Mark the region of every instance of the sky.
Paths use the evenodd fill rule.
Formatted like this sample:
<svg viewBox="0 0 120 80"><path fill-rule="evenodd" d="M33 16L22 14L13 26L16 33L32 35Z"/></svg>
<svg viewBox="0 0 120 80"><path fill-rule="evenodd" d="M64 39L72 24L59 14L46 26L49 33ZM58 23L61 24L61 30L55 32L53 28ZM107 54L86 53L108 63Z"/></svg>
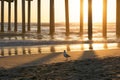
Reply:
<svg viewBox="0 0 120 80"><path fill-rule="evenodd" d="M69 12L70 22L78 22L80 21L79 16L80 18L80 0L69 0ZM64 0L55 0L55 22L65 22L65 5ZM95 24L95 22L99 23L102 22L102 1L104 0L93 0L93 6L92 4L93 10L93 21ZM108 6L107 4L108 9L107 18L108 22L115 22L116 20L116 0L108 0ZM42 6L41 10L42 14L41 12L41 21L44 22L49 22L49 4L50 0L41 0L41 8ZM33 0L31 3L31 21L33 22L37 22L37 0ZM84 0L84 23L86 23L88 19L88 0ZM18 0L18 22L19 22L23 21L21 19L21 0ZM9 21L8 20L8 4L9 3L5 2L5 22ZM11 19L13 23L14 21L14 3L12 3L12 10L11 8L12 12L11 10L12 14L12 18ZM26 2L26 23L27 21L27 0ZM0 22L1 20L1 16L0 17ZM1 7L1 3L0 5ZM0 10L1 11L1 8ZM0 14L1 15L1 13Z"/></svg>

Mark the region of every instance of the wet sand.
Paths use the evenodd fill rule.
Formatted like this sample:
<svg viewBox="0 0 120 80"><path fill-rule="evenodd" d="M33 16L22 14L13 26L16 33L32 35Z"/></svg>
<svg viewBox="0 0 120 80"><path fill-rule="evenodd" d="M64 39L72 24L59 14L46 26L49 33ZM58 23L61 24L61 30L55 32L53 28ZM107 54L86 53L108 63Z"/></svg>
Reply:
<svg viewBox="0 0 120 80"><path fill-rule="evenodd" d="M1 57L0 58L0 67L9 68L13 68L26 66L37 65L48 64L61 62L65 62L66 59L63 57L63 52L60 52L56 53L51 53L41 54L25 55L12 56L4 57L5 56ZM73 61L74 60L82 60L87 59L100 58L113 57L120 56L120 49L108 49L104 50L93 50L77 51L72 51L67 53L72 57L68 60L72 61L71 60Z"/></svg>

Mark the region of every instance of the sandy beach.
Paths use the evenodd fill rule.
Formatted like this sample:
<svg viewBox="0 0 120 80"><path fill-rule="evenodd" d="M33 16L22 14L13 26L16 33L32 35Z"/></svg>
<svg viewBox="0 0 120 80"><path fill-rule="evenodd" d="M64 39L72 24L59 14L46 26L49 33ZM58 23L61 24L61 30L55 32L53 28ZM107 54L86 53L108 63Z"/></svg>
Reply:
<svg viewBox="0 0 120 80"><path fill-rule="evenodd" d="M64 52L59 52L57 53L58 52L54 53L38 54L28 55L24 55L12 56L4 57L6 56L0 57L0 67L8 68L12 68L24 66L38 65L55 63L61 62L65 62L66 59L64 58L63 53ZM88 59L99 58L114 57L120 56L120 49L107 49L109 50L105 49L107 50L93 50L77 51L71 51L67 53L72 57L68 60L72 61L71 60L73 61L74 60L81 60Z"/></svg>
<svg viewBox="0 0 120 80"><path fill-rule="evenodd" d="M50 64L39 65L35 65L23 67L15 68L10 69L0 68L0 80L120 80L120 57L111 57L102 59L98 58L90 59L81 60L77 60L65 62L54 63Z"/></svg>
<svg viewBox="0 0 120 80"><path fill-rule="evenodd" d="M43 54L25 55L18 56L2 57L0 59L0 80L120 80L120 52L119 54L120 50L118 49L112 49L108 50L94 50L78 51L68 52L68 53L71 57L67 62L64 57L62 52L58 53Z"/></svg>

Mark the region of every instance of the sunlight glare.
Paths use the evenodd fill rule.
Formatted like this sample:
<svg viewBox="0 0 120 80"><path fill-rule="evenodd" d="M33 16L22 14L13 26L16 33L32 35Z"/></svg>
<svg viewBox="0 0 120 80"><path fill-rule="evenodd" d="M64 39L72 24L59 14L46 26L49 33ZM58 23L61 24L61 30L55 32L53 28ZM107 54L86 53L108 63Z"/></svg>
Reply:
<svg viewBox="0 0 120 80"><path fill-rule="evenodd" d="M69 12L70 22L80 22L80 0L69 0ZM65 5L64 0L55 0L55 22L65 22ZM101 24L102 20L102 12L103 0L92 0L93 4L92 2L93 6L92 4L93 10L93 21L94 23L96 22L100 22ZM107 21L110 22L115 22L116 20L116 0L108 0L108 3L107 8L108 6L107 15ZM44 22L49 22L49 0L42 0L41 3L41 21ZM31 22L37 22L37 0L35 0L31 2ZM88 0L83 0L84 2L84 22L85 24L88 20ZM19 2L18 7L19 5L18 10L18 22L22 22L21 15L22 15L21 12L22 14L21 9L22 11L21 6L21 0L20 1L18 0L18 4ZM4 14L5 12L4 16L5 14L4 18L5 16L5 22L9 21L8 20L8 4L9 3L5 2L5 9ZM11 11L12 14L11 21L14 22L14 3L12 3L11 6L12 6ZM27 20L27 0L26 2L26 22ZM0 16L0 21L1 19L1 18ZM1 12L1 8L0 9ZM1 6L1 3L0 5ZM1 15L1 13L0 14Z"/></svg>

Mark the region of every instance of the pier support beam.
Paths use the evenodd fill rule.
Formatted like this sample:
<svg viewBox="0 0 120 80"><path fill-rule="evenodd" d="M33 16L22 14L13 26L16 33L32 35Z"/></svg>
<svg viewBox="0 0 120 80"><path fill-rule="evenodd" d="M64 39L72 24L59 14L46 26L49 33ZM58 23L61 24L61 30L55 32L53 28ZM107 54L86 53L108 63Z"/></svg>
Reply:
<svg viewBox="0 0 120 80"><path fill-rule="evenodd" d="M80 0L80 36L83 37L83 0Z"/></svg>
<svg viewBox="0 0 120 80"><path fill-rule="evenodd" d="M25 0L22 0L22 33L25 33Z"/></svg>
<svg viewBox="0 0 120 80"><path fill-rule="evenodd" d="M4 32L4 0L1 0L1 32Z"/></svg>
<svg viewBox="0 0 120 80"><path fill-rule="evenodd" d="M120 0L117 0L116 3L116 37L119 38L120 38Z"/></svg>
<svg viewBox="0 0 120 80"><path fill-rule="evenodd" d="M11 31L11 1L9 0L8 3L8 31Z"/></svg>
<svg viewBox="0 0 120 80"><path fill-rule="evenodd" d="M14 7L14 31L17 32L17 0L15 0Z"/></svg>
<svg viewBox="0 0 120 80"><path fill-rule="evenodd" d="M38 8L38 11L37 9L38 13L37 16L38 14L37 19L37 33L41 33L41 0L38 0L38 6L37 4Z"/></svg>
<svg viewBox="0 0 120 80"><path fill-rule="evenodd" d="M92 0L88 0L88 38L91 42L92 38Z"/></svg>
<svg viewBox="0 0 120 80"><path fill-rule="evenodd" d="M28 26L27 30L30 31L30 30L31 24L30 26L31 20L31 1L33 0L27 0L28 2Z"/></svg>
<svg viewBox="0 0 120 80"><path fill-rule="evenodd" d="M68 0L65 0L65 12L66 24L66 36L69 36L69 31L70 33L69 28L69 9Z"/></svg>
<svg viewBox="0 0 120 80"><path fill-rule="evenodd" d="M50 35L54 35L55 31L55 27L54 14L54 0L50 0Z"/></svg>
<svg viewBox="0 0 120 80"><path fill-rule="evenodd" d="M107 37L107 0L103 0L103 38L106 39Z"/></svg>

